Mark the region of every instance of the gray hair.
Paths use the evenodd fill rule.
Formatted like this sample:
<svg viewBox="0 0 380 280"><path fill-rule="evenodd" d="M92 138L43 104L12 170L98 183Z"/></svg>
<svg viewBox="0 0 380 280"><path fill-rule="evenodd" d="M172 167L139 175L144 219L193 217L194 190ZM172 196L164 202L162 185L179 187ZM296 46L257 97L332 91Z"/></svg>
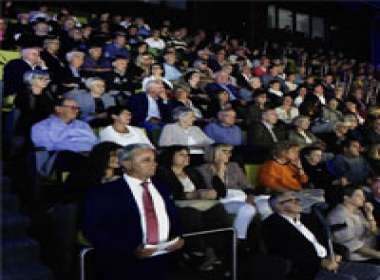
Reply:
<svg viewBox="0 0 380 280"><path fill-rule="evenodd" d="M79 51L71 51L67 53L66 56L65 55L67 61L69 62L76 56L80 56L84 57L86 55L83 52Z"/></svg>
<svg viewBox="0 0 380 280"><path fill-rule="evenodd" d="M154 150L149 144L141 143L135 143L137 144L133 144L127 145L117 151L117 156L120 162L121 161L127 161L132 159L136 151L142 149L148 149L154 151Z"/></svg>
<svg viewBox="0 0 380 280"><path fill-rule="evenodd" d="M98 77L91 77L85 80L85 84L86 88L91 89L91 88L93 84L94 83L99 81L104 82L104 80L102 78Z"/></svg>
<svg viewBox="0 0 380 280"><path fill-rule="evenodd" d="M173 110L172 115L173 120L177 121L182 117L188 113L192 112L194 111L190 108L184 106L181 106L177 107Z"/></svg>
<svg viewBox="0 0 380 280"><path fill-rule="evenodd" d="M147 81L146 88L146 92L149 92L151 87L154 85L162 85L162 82L158 80L152 80L148 82Z"/></svg>
<svg viewBox="0 0 380 280"><path fill-rule="evenodd" d="M39 70L30 70L26 72L25 72L23 76L23 80L24 82L27 86L31 86L34 80L41 78L49 78L49 73L45 71Z"/></svg>

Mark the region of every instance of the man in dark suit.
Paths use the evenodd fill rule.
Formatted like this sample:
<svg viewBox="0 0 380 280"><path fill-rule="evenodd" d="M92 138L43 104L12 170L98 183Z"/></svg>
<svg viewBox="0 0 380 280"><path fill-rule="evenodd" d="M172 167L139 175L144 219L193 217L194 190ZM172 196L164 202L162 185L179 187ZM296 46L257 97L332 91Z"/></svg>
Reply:
<svg viewBox="0 0 380 280"><path fill-rule="evenodd" d="M311 227L304 225L306 216L301 216L302 207L299 200L292 191L280 194L273 195L269 201L274 213L263 221L262 227L264 240L269 254L283 258L290 261L292 266L290 279L295 280L310 280L315 279L320 280L324 279L329 280L380 279L380 268L374 265L361 263L342 262L341 255L329 256L325 245L327 242L321 235L317 235L311 230L318 227ZM317 222L310 220L315 224Z"/></svg>
<svg viewBox="0 0 380 280"><path fill-rule="evenodd" d="M147 85L146 93L137 94L132 96L130 99L130 107L132 111L132 124L138 126L144 127L148 132L159 129L166 123L170 121L171 114L170 105L162 82L158 81L150 81Z"/></svg>
<svg viewBox="0 0 380 280"><path fill-rule="evenodd" d="M137 279L147 280L156 279L168 279L167 254L155 255L157 251L154 246L160 243L170 240L174 240L172 244L166 248L166 252L172 252L183 247L184 241L180 237L180 230L174 204L165 186L150 178L155 174L156 168L155 153L151 146L144 144L133 144L125 147L118 152L118 158L124 170L123 177L115 181L91 189L87 196L85 207L84 234L95 248L95 256L96 266L101 280Z"/></svg>
<svg viewBox="0 0 380 280"><path fill-rule="evenodd" d="M286 139L286 132L282 125L278 123L278 119L276 111L273 109L265 109L262 114L261 122L254 122L250 124L248 128L247 143L251 148L254 152L255 156L255 160L258 162L262 162L269 156L271 151L275 144Z"/></svg>
<svg viewBox="0 0 380 280"><path fill-rule="evenodd" d="M25 85L23 82L23 76L27 71L34 70L48 70L44 62L40 56L40 48L36 46L30 42L22 48L21 54L21 58L12 60L7 63L4 68L4 96L15 95L25 90Z"/></svg>

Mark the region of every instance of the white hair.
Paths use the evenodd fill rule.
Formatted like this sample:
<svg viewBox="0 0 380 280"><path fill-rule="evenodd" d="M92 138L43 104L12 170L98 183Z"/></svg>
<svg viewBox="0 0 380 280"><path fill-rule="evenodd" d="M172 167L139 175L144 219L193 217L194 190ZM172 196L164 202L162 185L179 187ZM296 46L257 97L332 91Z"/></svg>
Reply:
<svg viewBox="0 0 380 280"><path fill-rule="evenodd" d="M71 51L67 53L66 55L66 59L69 63L75 56L80 56L84 57L86 55L82 52L78 51Z"/></svg>
<svg viewBox="0 0 380 280"><path fill-rule="evenodd" d="M86 88L91 89L92 85L96 82L100 82L99 81L103 82L105 81L101 78L97 77L91 77L85 80L85 84Z"/></svg>

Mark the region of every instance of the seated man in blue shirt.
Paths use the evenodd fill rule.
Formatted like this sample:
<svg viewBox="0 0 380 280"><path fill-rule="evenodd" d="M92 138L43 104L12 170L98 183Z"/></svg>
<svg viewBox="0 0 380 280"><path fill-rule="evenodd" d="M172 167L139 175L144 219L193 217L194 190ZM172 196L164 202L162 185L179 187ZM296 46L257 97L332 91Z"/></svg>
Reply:
<svg viewBox="0 0 380 280"><path fill-rule="evenodd" d="M236 113L233 108L228 108L222 110L218 112L218 120L207 125L204 129L205 133L212 139L217 143L221 143L228 144L235 146L242 145L242 132L239 126L235 125L236 121Z"/></svg>
<svg viewBox="0 0 380 280"><path fill-rule="evenodd" d="M175 64L176 62L176 56L175 52L166 52L164 55L164 60L165 62L163 63L164 71L165 75L164 78L170 81L174 81L178 80L182 77L182 73L181 72Z"/></svg>
<svg viewBox="0 0 380 280"><path fill-rule="evenodd" d="M104 56L109 59L111 60L117 56L123 56L128 58L129 56L129 52L126 45L127 43L126 34L122 32L116 32L112 43L106 45L104 49Z"/></svg>
<svg viewBox="0 0 380 280"><path fill-rule="evenodd" d="M51 153L49 154L56 156L54 163L54 168L61 171L72 171L79 167L85 159L83 153L90 151L94 145L98 142L97 138L90 127L87 123L76 119L80 108L74 99L64 98L59 100L55 107L55 113L48 118L37 123L32 128L31 137L33 144L37 147L44 147Z"/></svg>

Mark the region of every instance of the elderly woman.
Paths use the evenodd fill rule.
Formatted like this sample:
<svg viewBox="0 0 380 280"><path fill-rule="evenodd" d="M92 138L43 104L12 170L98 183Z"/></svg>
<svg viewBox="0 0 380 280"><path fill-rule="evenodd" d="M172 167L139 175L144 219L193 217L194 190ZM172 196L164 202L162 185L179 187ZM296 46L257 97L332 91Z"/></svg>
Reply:
<svg viewBox="0 0 380 280"><path fill-rule="evenodd" d="M73 89L84 88L84 81L81 70L81 66L83 65L84 61L85 53L78 51L71 51L66 54L66 61L69 63L63 72L62 77L62 91L65 92Z"/></svg>
<svg viewBox="0 0 380 280"><path fill-rule="evenodd" d="M294 191L298 191L302 190L302 187L308 183L308 177L303 168L299 155L300 146L290 142L279 142L276 146L273 152L273 159L267 160L260 169L259 176L260 184L270 190L283 192L291 190Z"/></svg>
<svg viewBox="0 0 380 280"><path fill-rule="evenodd" d="M194 105L192 101L189 97L190 93L190 88L185 84L178 84L174 89L174 99L171 100L171 106L173 109L179 107L183 106L189 108L193 111L196 118L197 120L202 119L203 116L201 110L194 106Z"/></svg>
<svg viewBox="0 0 380 280"><path fill-rule="evenodd" d="M211 199L220 199L228 213L235 214L234 226L237 232L237 237L244 241L247 237L248 228L256 212L253 202L254 197L250 194L245 194L244 190L253 190L253 186L249 184L242 170L237 163L230 162L233 146L226 144L217 144L208 148L207 152L205 154L205 159L206 163L198 167L197 169L202 175L208 189L216 190Z"/></svg>
<svg viewBox="0 0 380 280"><path fill-rule="evenodd" d="M164 70L161 64L157 63L152 63L154 64L150 65L150 76L144 78L142 83L142 87L143 91L146 91L146 87L149 82L153 80L157 80L162 81L166 88L169 89L173 89L173 84L168 80L164 78Z"/></svg>
<svg viewBox="0 0 380 280"><path fill-rule="evenodd" d="M193 125L195 120L195 115L192 109L183 106L173 109L173 118L176 122L172 124L167 124L163 129L160 136L159 141L159 147L165 147L173 145L182 145L190 148L190 154L195 155L191 160L199 158L196 155L200 155L204 153L204 148L212 144L214 141L207 136L199 127Z"/></svg>
<svg viewBox="0 0 380 280"><path fill-rule="evenodd" d="M142 129L138 127L130 126L131 117L132 117L131 113L128 109L116 106L111 106L107 111L109 119L112 121L112 125L110 125L101 130L99 135L101 143L107 141L116 143L120 145L125 146L131 144L142 143L152 145L150 146L154 147Z"/></svg>
<svg viewBox="0 0 380 280"><path fill-rule="evenodd" d="M293 106L293 99L291 95L289 94L285 94L282 100L282 105L276 108L275 109L279 119L283 122L288 125L292 123L292 122L299 114L298 108Z"/></svg>
<svg viewBox="0 0 380 280"><path fill-rule="evenodd" d="M48 38L44 40L44 49L40 54L41 58L45 63L49 70L49 73L51 77L52 82L56 84L60 82L62 77L61 77L65 68L65 66L58 54L60 47L60 40L57 38Z"/></svg>
<svg viewBox="0 0 380 280"><path fill-rule="evenodd" d="M69 92L65 94L66 97L74 99L78 104L80 108L81 112L80 118L85 121L90 123L90 125L94 127L105 126L107 116L106 109L110 107L115 105L115 101L113 97L105 92L105 83L103 79L97 77L86 79L85 84L89 91L82 91L74 90Z"/></svg>
<svg viewBox="0 0 380 280"><path fill-rule="evenodd" d="M343 245L348 249L349 253L348 257L350 261L373 262L380 264L380 252L377 248L376 243L376 237L378 233L377 223L376 222L373 215L373 205L366 201L364 193L360 187L354 186L346 186L342 191L341 204L337 205L328 215L327 220L331 227L336 229L333 233L333 238L336 243Z"/></svg>
<svg viewBox="0 0 380 280"><path fill-rule="evenodd" d="M20 116L16 124L15 131L16 135L25 137L29 137L30 133L30 129L32 125L48 117L53 111L55 102L53 97L47 89L47 87L50 81L48 72L39 70L30 70L25 73L23 77L27 89L21 92L16 96L15 101L16 108L20 111Z"/></svg>
<svg viewBox="0 0 380 280"><path fill-rule="evenodd" d="M288 138L290 139L288 140L297 144L302 148L310 145L319 143L319 145L321 141L313 134L309 131L310 124L310 120L309 117L305 116L297 116L293 121L295 128L289 132Z"/></svg>
<svg viewBox="0 0 380 280"><path fill-rule="evenodd" d="M175 145L164 149L160 157L161 164L157 172L157 177L169 187L174 197L185 232L191 232L221 228L229 226L227 215L222 205L216 201L209 199L215 196L215 191L211 189L207 189L204 180L197 170L189 167L190 161L189 151L187 147ZM211 270L217 259L215 255L214 248L221 248L220 243L222 240L216 236L211 238L189 240L188 247L192 256L202 256L206 255L206 259L202 262L198 268L203 271ZM198 208L199 200L205 205L205 209Z"/></svg>

